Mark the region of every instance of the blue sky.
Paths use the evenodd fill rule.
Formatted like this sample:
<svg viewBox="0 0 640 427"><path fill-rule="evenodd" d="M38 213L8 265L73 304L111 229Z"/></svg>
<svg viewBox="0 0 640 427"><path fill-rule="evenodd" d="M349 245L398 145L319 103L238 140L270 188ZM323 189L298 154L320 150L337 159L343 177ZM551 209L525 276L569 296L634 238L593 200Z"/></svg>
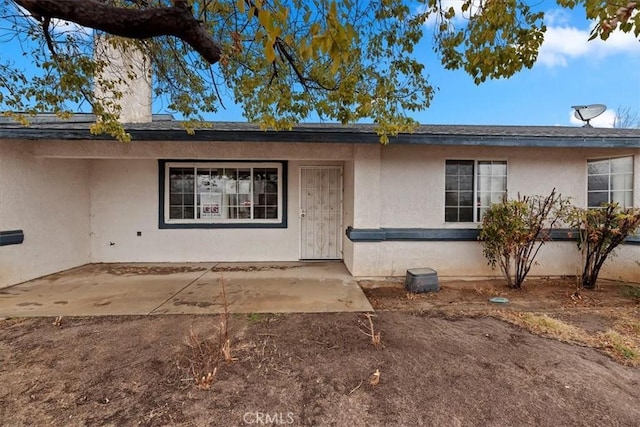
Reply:
<svg viewBox="0 0 640 427"><path fill-rule="evenodd" d="M428 36L417 54L421 56L432 84L438 88L430 108L412 116L422 124L546 125L579 126L583 124L573 117L572 105L585 104L605 104L608 108L606 112L591 122L596 127L608 127L612 125L617 108L628 108L631 112L640 114L640 43L633 35L617 33L612 35L605 43L600 40L587 41L593 24L584 18L584 10L569 11L558 8L553 1L544 0L536 6L546 12L547 33L538 60L531 70L524 70L511 78L489 81L477 86L465 72L445 70L432 51ZM222 121L243 121L241 110L226 100L226 109L206 119ZM6 40L2 41L4 54L19 56L19 46ZM445 5L459 6L460 1L442 0ZM154 112L163 113L162 104L158 102L154 106ZM425 30L430 32L430 23L425 23Z"/></svg>
<svg viewBox="0 0 640 427"><path fill-rule="evenodd" d="M559 9L554 2L543 2L551 7L546 12L547 30L538 60L531 70L525 70L509 79L488 81L477 87L464 72L453 72L445 70L435 61L429 62L431 80L439 89L430 108L414 118L425 124L493 124L516 125L583 125L573 115L572 105L585 104L605 104L608 108L606 112L591 122L596 127L611 127L617 108L628 108L633 112L640 113L640 42L631 35L619 33L613 35L605 42L598 40L588 41L591 24L584 16L584 10L570 11Z"/></svg>

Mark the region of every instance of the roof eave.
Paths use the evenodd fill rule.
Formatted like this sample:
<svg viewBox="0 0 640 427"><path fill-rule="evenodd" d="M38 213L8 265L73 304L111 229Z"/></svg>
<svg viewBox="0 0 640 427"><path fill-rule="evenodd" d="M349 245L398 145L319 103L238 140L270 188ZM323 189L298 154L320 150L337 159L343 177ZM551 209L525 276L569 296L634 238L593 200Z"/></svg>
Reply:
<svg viewBox="0 0 640 427"><path fill-rule="evenodd" d="M126 129L131 135L133 141L222 142L300 143L339 143L376 144L380 143L379 137L372 129L318 127L296 128L290 131L263 131L258 128L232 129L198 129L191 134L181 127L168 129L134 128ZM420 132L402 134L388 138L391 144L439 145L450 146L542 147L553 148L640 148L640 137L618 136L600 136L592 135L559 136L539 135L482 135L467 133L438 133L424 131ZM89 141L114 140L109 134L93 135L85 128L55 127L51 128L14 126L0 128L0 139L27 140L50 140Z"/></svg>

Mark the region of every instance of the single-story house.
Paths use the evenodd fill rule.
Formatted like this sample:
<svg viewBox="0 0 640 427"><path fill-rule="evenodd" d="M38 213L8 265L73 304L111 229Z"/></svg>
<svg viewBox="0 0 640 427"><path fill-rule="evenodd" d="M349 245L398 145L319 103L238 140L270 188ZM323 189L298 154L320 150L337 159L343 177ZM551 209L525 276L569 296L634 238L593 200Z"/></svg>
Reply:
<svg viewBox="0 0 640 427"><path fill-rule="evenodd" d="M442 277L499 275L488 266L477 238L479 221L485 208L505 196L549 194L553 188L579 206L595 206L610 199L628 206L640 206L640 130L569 127L427 125L392 139L388 145L381 145L372 125L301 125L288 132L263 131L247 123L217 123L190 136L171 116L154 116L151 122L126 125L133 141L124 144L89 132L92 116L77 115L67 122L42 115L27 128L3 118L0 124L0 288L87 263L130 262L153 262L342 260L353 276L403 276L408 268L431 267ZM544 246L531 275L576 275L581 259L574 241L562 237ZM640 239L629 239L605 268L600 277L640 282Z"/></svg>

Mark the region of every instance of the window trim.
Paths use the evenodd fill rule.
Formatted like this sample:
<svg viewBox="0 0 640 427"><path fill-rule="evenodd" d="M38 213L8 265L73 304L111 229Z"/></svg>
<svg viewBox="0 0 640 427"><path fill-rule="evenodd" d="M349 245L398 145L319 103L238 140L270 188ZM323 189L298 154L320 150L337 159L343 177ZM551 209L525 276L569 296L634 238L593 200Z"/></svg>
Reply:
<svg viewBox="0 0 640 427"><path fill-rule="evenodd" d="M508 195L509 171L508 160L503 158L446 158L444 164L444 186L443 221L445 225L477 224L481 223L479 212L482 207L478 205L479 189L478 181L480 177L479 172L479 163L484 162L497 162L504 163L506 169L505 176L507 180L505 190L504 188L505 195ZM473 216L473 221L446 221L446 210L447 206L446 201L446 184L447 174L446 170L447 162L451 161L473 161L473 204L472 208Z"/></svg>
<svg viewBox="0 0 640 427"><path fill-rule="evenodd" d="M591 191L589 189L589 177L592 176L589 172L589 163L591 162L608 161L609 163L613 160L625 158L630 158L632 163L631 178L631 188L622 191L630 191L631 195L631 205L622 208L629 208L635 206L635 188L636 166L636 157L632 154L624 155L604 157L587 158L585 163L586 173L585 198L585 205L587 209L599 209L602 207L596 206L589 206L589 194L596 192L603 192L595 190ZM607 203L612 203L611 198L613 190L611 188L611 177L613 175L610 170L607 175L608 177L609 188L607 190Z"/></svg>
<svg viewBox="0 0 640 427"><path fill-rule="evenodd" d="M266 228L287 228L288 224L287 214L288 172L288 162L281 160L245 160L175 159L159 159L158 164L158 229L221 229ZM279 206L280 220L243 220L219 222L204 222L200 220L168 220L166 216L168 212L168 189L167 184L169 167L196 167L208 164L214 164L226 167L266 167L279 167L282 175L279 184Z"/></svg>

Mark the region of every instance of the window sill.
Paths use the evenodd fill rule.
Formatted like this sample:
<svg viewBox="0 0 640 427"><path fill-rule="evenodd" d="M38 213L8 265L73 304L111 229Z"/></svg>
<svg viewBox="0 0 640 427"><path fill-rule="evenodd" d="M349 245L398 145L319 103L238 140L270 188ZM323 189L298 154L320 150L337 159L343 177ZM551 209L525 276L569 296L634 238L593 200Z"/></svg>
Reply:
<svg viewBox="0 0 640 427"><path fill-rule="evenodd" d="M159 225L159 229L255 229L262 228L266 229L273 228L287 228L287 224L286 221L276 222L251 222L229 223L169 223L161 221Z"/></svg>

